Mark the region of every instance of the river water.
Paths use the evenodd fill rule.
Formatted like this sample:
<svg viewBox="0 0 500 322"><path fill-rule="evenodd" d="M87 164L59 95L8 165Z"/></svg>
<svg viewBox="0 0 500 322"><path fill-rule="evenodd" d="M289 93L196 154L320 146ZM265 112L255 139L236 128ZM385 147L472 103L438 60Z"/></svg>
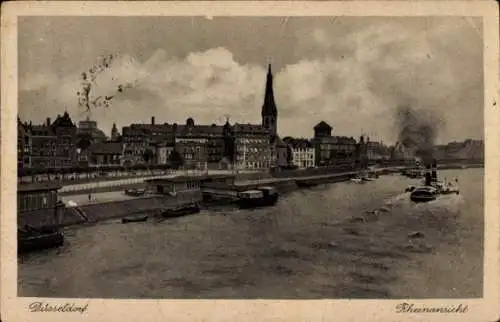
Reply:
<svg viewBox="0 0 500 322"><path fill-rule="evenodd" d="M397 175L379 177L377 181L361 184L346 182L295 191L282 197L275 207L252 210L223 209L161 222L122 224L118 221L103 222L95 226L68 229L65 233L67 242L62 248L19 257L18 282L19 296L61 297L134 298L256 298L281 299L356 298L454 298L482 296L483 254L483 169L441 171L439 175L460 180L461 195L450 195L426 204L412 204L402 192L413 180ZM413 232L421 232L420 238L409 238Z"/></svg>

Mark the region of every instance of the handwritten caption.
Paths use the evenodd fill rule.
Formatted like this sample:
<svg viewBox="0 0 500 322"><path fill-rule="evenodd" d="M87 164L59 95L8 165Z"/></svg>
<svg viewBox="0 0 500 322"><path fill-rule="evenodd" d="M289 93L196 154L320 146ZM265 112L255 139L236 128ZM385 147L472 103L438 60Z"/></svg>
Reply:
<svg viewBox="0 0 500 322"><path fill-rule="evenodd" d="M404 302L396 305L396 313L451 313L449 314L457 313L459 314L468 312L468 306L463 304L444 306L431 306L417 305L410 303Z"/></svg>
<svg viewBox="0 0 500 322"><path fill-rule="evenodd" d="M82 314L86 312L88 308L88 303L83 305L79 305L75 303L52 304L45 302L33 302L28 305L28 308L32 313L37 312L55 312L66 313L64 312L71 313L80 313Z"/></svg>

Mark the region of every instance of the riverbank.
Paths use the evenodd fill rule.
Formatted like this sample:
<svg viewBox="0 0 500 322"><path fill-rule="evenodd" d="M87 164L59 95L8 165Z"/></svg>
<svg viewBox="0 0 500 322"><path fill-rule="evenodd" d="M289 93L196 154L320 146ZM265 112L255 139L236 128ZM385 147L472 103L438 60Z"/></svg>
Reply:
<svg viewBox="0 0 500 322"><path fill-rule="evenodd" d="M84 192L79 194L62 194L65 202L72 201L78 205L77 207L68 207L65 211L65 215L61 224L57 225L59 228L82 225L94 224L98 222L115 219L119 219L127 216L139 214L153 213L162 209L171 207L175 207L175 200L164 198L160 196L152 196L134 197L126 196L123 192L124 189L108 191L99 191L93 190L90 202L88 199L88 192ZM278 178L267 173L254 173L243 176L247 180L234 183L241 190L253 189L266 184L274 186L278 191L282 197L291 192L301 189L309 189L300 184L302 178L310 178L303 175L288 178L286 177ZM353 174L353 172L321 174L316 169L316 177L306 180L309 186L337 183L338 182L348 181ZM39 218L34 216L26 219L28 225L35 227L46 227ZM378 169L378 175L385 175L399 172L399 169ZM208 210L221 206L208 203L202 206ZM464 169L461 167L454 169ZM129 187L138 187L136 185Z"/></svg>
<svg viewBox="0 0 500 322"><path fill-rule="evenodd" d="M66 204L70 201L78 205L75 207L67 207L62 222L54 227L61 228L75 226L90 225L109 220L118 219L128 216L143 214L152 214L166 208L171 208L176 206L176 200L155 195L151 196L133 197L125 195L123 191L106 192L92 193L90 201L87 194L81 194L77 195L63 196L63 200ZM297 190L301 188L297 183L298 178L282 178L272 184L278 191L282 197L289 193ZM340 173L327 178L320 178L316 180L316 184L327 184L349 180L351 173ZM251 180L246 180L235 184L235 188L242 191L254 188L264 184L255 183ZM47 227L39 217L33 216L25 219L28 225L38 228L45 228ZM216 208L220 208L220 205L209 203L202 203L202 209L209 211ZM256 174L253 176L248 175L244 178L249 179L258 177L261 180L267 180L263 176ZM234 205L229 205L229 207L234 207Z"/></svg>
<svg viewBox="0 0 500 322"><path fill-rule="evenodd" d="M463 194L432 204L414 205L401 193L413 180L401 175L385 176L366 184L354 184L346 182L296 190L285 196L273 207L248 210L219 209L161 222L152 221L123 225L117 220L65 230L66 243L61 248L20 256L18 260L18 296L71 298L75 297L132 299L136 298L185 300L198 298L312 300L347 298L419 298L474 298L482 296L483 247L484 217L483 170L444 170L440 176L459 177Z"/></svg>

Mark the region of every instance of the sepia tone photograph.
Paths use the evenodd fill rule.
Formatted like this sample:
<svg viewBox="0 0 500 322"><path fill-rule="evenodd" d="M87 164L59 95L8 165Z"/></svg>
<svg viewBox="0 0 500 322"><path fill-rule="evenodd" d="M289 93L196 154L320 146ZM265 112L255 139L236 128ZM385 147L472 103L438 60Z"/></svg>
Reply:
<svg viewBox="0 0 500 322"><path fill-rule="evenodd" d="M2 101L2 124L17 122L7 135L2 130L2 187L8 162L11 176L17 173L17 185L3 202L12 202L9 227L16 278L14 290L19 298L29 298L25 312L88 313L92 303L79 299L230 300L394 300L393 313L429 313L464 314L472 309L467 301L485 299L485 249L487 170L495 177L497 165L486 149L487 110L491 101L486 88L486 22L482 15L368 15L320 14L280 14L276 8L272 14L245 15L243 9L232 14L141 15L137 14L17 15L15 42L15 94L7 108ZM451 304L422 305L409 302L445 298ZM5 154L6 136L13 153Z"/></svg>

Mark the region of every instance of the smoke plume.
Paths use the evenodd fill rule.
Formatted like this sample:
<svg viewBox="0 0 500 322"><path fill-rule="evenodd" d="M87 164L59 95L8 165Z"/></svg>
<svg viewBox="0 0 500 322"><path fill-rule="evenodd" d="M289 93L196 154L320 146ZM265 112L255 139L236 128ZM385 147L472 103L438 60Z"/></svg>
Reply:
<svg viewBox="0 0 500 322"><path fill-rule="evenodd" d="M423 159L425 163L430 162L433 157L433 151L439 131L444 125L444 120L433 110L413 107L411 103L408 103L403 105L398 106L396 110L396 120L398 131L398 141L400 145L410 152Z"/></svg>

